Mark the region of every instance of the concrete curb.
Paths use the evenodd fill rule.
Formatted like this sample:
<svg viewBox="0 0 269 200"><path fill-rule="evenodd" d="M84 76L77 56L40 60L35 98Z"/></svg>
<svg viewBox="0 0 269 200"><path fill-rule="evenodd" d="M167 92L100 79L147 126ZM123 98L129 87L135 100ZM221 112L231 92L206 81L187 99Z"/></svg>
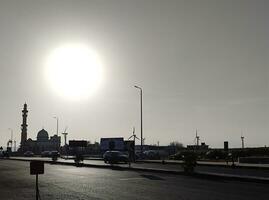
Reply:
<svg viewBox="0 0 269 200"><path fill-rule="evenodd" d="M218 167L231 168L248 169L254 169L265 170L269 170L269 167L257 166L253 166L237 165L233 166L230 164L228 165L224 164L212 163L214 164L206 163L199 163L199 161L198 160L197 166L201 166L214 167ZM146 163L159 164L163 164L162 161L141 160L138 160L137 163ZM184 163L172 161L164 161L164 164L171 165L181 165Z"/></svg>
<svg viewBox="0 0 269 200"><path fill-rule="evenodd" d="M71 163L59 161L54 162L52 161L46 161L40 160L45 163L50 164L65 165L69 166L83 167L94 168L109 169L123 171L140 171L147 172L160 173L171 174L189 176L203 179L224 180L229 180L238 181L249 182L262 183L269 184L269 178L259 177L247 176L243 176L227 174L214 173L200 172L195 172L192 174L187 174L183 172L185 171L172 170L158 169L150 168L130 167L126 167L111 165L106 165L86 164L82 163L78 166L74 163ZM28 162L33 161L30 159L24 159L10 158L6 160L12 160Z"/></svg>
<svg viewBox="0 0 269 200"><path fill-rule="evenodd" d="M218 163L200 163L198 160L197 166L201 166L216 167L232 168L249 169L267 170L269 170L269 167L267 166L251 166L241 165L235 164L237 165L233 166L230 164L229 165ZM138 160L135 162L140 163L148 163L157 164L174 165L182 165L183 163L184 162L180 162L172 160L165 160L163 164L161 160ZM100 161L104 159L100 158L85 158L85 160L98 160Z"/></svg>

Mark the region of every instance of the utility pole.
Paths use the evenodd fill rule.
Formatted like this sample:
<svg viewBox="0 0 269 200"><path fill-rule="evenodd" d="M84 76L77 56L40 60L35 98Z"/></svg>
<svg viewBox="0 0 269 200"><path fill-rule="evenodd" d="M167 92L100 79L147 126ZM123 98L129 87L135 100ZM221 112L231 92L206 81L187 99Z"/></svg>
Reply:
<svg viewBox="0 0 269 200"><path fill-rule="evenodd" d="M56 131L58 137L58 132L59 122L59 118L57 117L52 117L56 119Z"/></svg>
<svg viewBox="0 0 269 200"><path fill-rule="evenodd" d="M40 199L39 198L39 194L38 181L38 174L36 174L36 200Z"/></svg>
<svg viewBox="0 0 269 200"><path fill-rule="evenodd" d="M56 119L56 127L57 141L57 147L56 148L58 152L60 150L61 142L60 143L61 139L61 136L60 138L58 134L59 122L59 118L57 117L52 117Z"/></svg>
<svg viewBox="0 0 269 200"><path fill-rule="evenodd" d="M11 132L11 140L10 138L9 142L11 145L11 150L12 152L13 140L13 129L12 128L8 128Z"/></svg>

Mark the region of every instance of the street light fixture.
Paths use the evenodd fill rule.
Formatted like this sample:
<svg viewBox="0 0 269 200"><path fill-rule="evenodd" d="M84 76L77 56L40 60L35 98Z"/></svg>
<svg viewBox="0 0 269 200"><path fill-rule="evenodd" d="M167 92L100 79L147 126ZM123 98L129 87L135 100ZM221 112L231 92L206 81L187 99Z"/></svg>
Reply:
<svg viewBox="0 0 269 200"><path fill-rule="evenodd" d="M134 87L140 90L140 110L141 118L140 116L141 122L141 147L140 152L141 150L141 155L142 157L143 149L143 121L142 106L142 88L138 86L135 85Z"/></svg>

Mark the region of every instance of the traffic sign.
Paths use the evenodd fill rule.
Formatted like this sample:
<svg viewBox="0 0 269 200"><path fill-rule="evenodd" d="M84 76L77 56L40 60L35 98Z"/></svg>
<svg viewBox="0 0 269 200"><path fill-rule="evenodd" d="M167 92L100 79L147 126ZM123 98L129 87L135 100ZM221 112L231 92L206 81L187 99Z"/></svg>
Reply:
<svg viewBox="0 0 269 200"><path fill-rule="evenodd" d="M30 175L44 174L44 162L42 161L31 161L30 164Z"/></svg>

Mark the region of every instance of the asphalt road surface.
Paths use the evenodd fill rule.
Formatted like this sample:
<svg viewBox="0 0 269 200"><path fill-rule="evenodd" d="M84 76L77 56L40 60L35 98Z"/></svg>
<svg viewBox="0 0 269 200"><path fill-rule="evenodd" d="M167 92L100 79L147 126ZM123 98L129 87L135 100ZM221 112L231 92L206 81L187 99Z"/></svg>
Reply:
<svg viewBox="0 0 269 200"><path fill-rule="evenodd" d="M258 169L238 168L234 169L230 167L209 165L210 166L202 166L200 165L195 168L196 172L214 173L243 176L269 178L269 170L262 168ZM183 169L181 165L177 164L173 164L149 163L137 162L139 163L132 163L131 166L134 167L143 168L162 169L166 170L183 171ZM101 165L108 165L110 164L105 164L103 160L84 160L84 163L88 164ZM51 161L51 158L30 157L18 157L18 159L42 160L47 160ZM74 163L74 160L70 159L70 160L59 159L59 161L63 162L67 162ZM124 164L117 164L117 165L125 167L129 166L128 165Z"/></svg>
<svg viewBox="0 0 269 200"><path fill-rule="evenodd" d="M45 164L45 175L40 175L39 182L41 200L46 200L63 199L67 200L82 199L137 199L142 200L157 199L163 199L190 200L194 199L201 200L233 199L237 200L256 199L269 199L269 195L268 184L251 183L235 181L211 180L200 179L196 178L178 175L173 175L153 173L148 173L129 171L122 171L107 169L88 168ZM29 162L6 160L0 160L0 200L14 200L35 199L35 176L29 175Z"/></svg>

